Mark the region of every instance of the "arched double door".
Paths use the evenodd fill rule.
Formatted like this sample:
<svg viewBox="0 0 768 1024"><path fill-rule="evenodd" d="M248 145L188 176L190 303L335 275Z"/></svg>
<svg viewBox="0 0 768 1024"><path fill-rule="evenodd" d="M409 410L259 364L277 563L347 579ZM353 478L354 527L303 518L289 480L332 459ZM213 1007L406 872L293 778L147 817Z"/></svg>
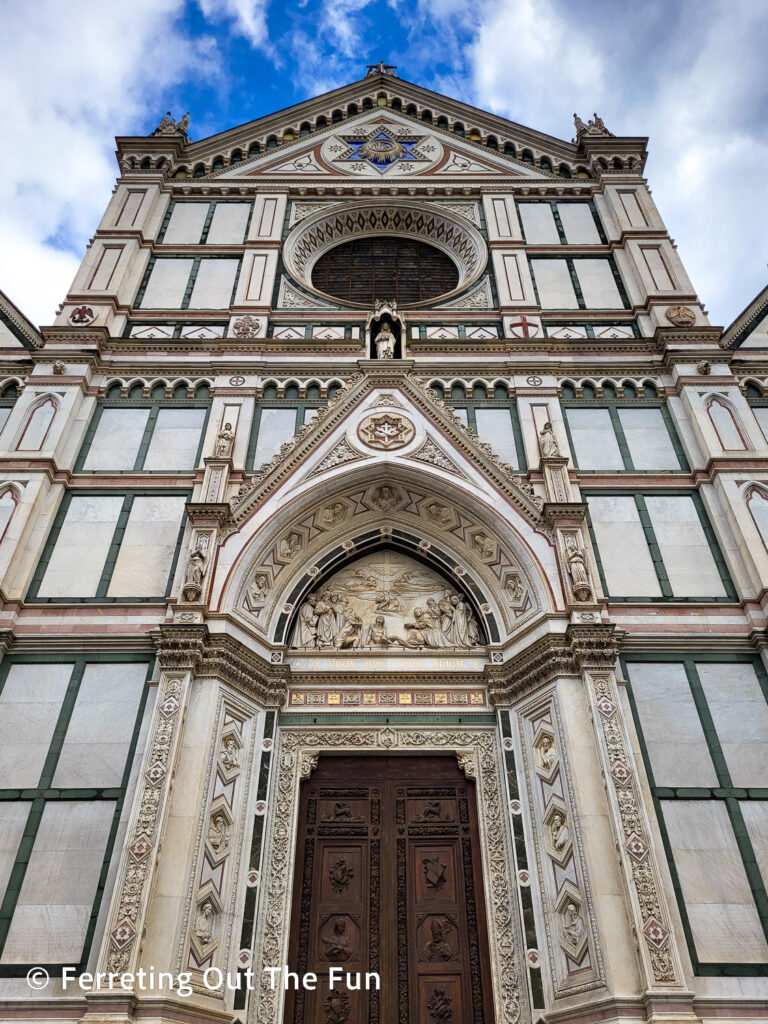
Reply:
<svg viewBox="0 0 768 1024"><path fill-rule="evenodd" d="M493 1024L493 1008L474 784L464 777L452 756L323 757L301 790L288 968L302 979L310 974L308 987L287 990L285 1024Z"/></svg>

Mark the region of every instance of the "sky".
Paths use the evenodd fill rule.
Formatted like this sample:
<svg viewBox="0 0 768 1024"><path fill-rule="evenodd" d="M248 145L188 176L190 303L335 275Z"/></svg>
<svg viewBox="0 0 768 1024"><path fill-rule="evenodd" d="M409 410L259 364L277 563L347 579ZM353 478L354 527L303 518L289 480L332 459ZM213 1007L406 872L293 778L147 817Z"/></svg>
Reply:
<svg viewBox="0 0 768 1024"><path fill-rule="evenodd" d="M6 0L0 6L0 138L0 286L38 326L52 323L116 184L114 136L148 134L168 109L177 117L191 110L190 135L197 140L363 77L366 65L382 60L398 66L399 76L560 138L572 138L574 110L586 120L596 110L614 134L650 136L646 174L654 199L713 324L728 325L768 280L768 74L764 48L768 32L768 4L758 0L432 0Z"/></svg>

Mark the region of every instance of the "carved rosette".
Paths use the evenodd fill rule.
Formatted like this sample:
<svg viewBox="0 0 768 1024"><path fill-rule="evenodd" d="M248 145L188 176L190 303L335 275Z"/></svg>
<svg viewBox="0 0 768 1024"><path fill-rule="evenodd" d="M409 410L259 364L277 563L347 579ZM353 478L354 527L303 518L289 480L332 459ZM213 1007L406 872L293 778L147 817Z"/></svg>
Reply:
<svg viewBox="0 0 768 1024"><path fill-rule="evenodd" d="M133 971L139 952L138 938L142 933L148 893L160 845L164 822L163 817L168 798L169 782L174 772L180 742L181 724L189 688L189 675L164 672L158 692L151 737L146 749L139 786L139 794L134 804L134 816L129 828L110 911L107 940L103 943L99 964L99 971L124 973Z"/></svg>
<svg viewBox="0 0 768 1024"><path fill-rule="evenodd" d="M461 756L465 772L473 760L475 765L481 848L488 913L489 943L494 990L495 1018L500 1024L517 1024L528 1015L521 997L519 977L521 938L518 924L512 913L514 884L511 873L512 855L502 800L501 758L495 729L466 727L426 727L419 729L389 726L382 729L337 727L324 729L288 728L282 731L277 760L271 826L264 861L270 868L264 883L258 915L264 926L253 960L255 965L255 1023L272 1024L278 1020L282 993L271 988L262 969L267 966L286 963L293 859L297 822L297 793L301 777L310 772L323 750L350 751L409 751L452 750Z"/></svg>
<svg viewBox="0 0 768 1024"><path fill-rule="evenodd" d="M619 852L633 911L636 918L636 929L642 962L647 974L649 987L680 987L683 983L682 970L653 847L648 820L639 786L636 767L624 723L613 672L585 672L596 733L608 785Z"/></svg>

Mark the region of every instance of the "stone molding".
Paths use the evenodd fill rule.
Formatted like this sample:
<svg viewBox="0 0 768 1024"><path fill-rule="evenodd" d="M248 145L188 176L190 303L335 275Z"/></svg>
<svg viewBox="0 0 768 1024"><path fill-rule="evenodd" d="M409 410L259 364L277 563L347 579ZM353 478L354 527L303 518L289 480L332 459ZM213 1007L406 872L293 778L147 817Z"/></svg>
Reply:
<svg viewBox="0 0 768 1024"><path fill-rule="evenodd" d="M292 861L297 827L299 782L310 775L323 751L425 752L456 752L465 771L474 763L490 954L496 1019L499 1024L521 1024L529 1019L528 999L521 987L522 967L520 925L513 911L515 880L513 876L511 840L505 815L501 772L502 758L495 727L390 725L376 728L361 725L353 726L300 726L281 729L271 800L271 818L264 863L270 866L264 876L258 915L264 926L254 955L256 990L250 1016L254 1024L276 1024L281 1018L281 993L270 988L263 973L263 966L286 963L292 896Z"/></svg>
<svg viewBox="0 0 768 1024"><path fill-rule="evenodd" d="M164 669L191 670L197 677L214 676L263 707L280 708L287 699L289 670L287 665L270 663L236 639L224 634L211 634L206 625L191 626L163 625L151 632L159 663Z"/></svg>

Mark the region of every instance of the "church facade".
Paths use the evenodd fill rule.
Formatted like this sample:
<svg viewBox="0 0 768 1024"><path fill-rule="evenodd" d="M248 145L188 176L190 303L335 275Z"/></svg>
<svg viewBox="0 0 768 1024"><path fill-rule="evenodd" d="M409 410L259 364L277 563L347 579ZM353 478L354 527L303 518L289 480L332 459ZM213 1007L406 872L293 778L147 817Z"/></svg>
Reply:
<svg viewBox="0 0 768 1024"><path fill-rule="evenodd" d="M386 64L345 87L198 142L169 113L151 136L117 138L120 178L55 324L38 330L6 297L0 298L0 564L3 618L0 681L0 1019L328 1024L504 1024L768 1018L768 679L765 667L768 548L768 297L763 293L728 330L711 325L643 179L647 139L614 136L595 113L565 142L403 81Z"/></svg>

